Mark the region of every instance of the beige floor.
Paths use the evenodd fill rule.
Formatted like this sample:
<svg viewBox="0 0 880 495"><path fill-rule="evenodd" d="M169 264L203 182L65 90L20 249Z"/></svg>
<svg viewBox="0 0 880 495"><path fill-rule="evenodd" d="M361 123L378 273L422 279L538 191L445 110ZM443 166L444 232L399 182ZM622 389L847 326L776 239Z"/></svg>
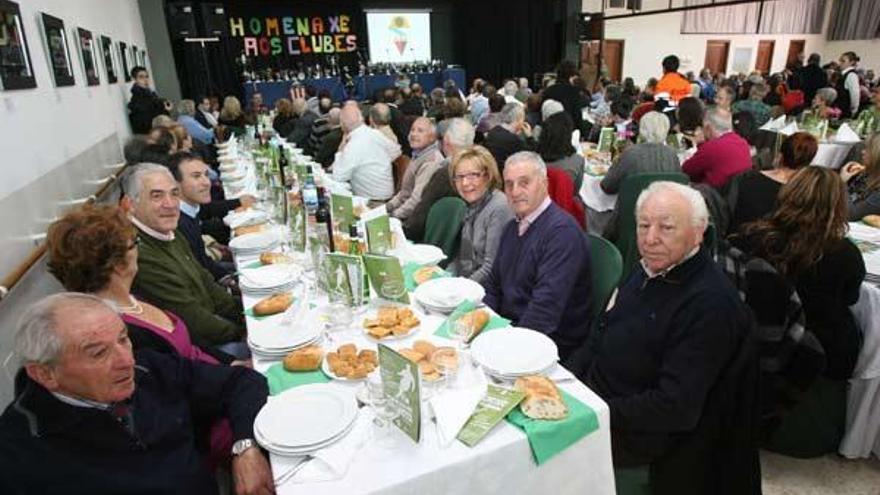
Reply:
<svg viewBox="0 0 880 495"><path fill-rule="evenodd" d="M763 495L880 495L880 460L873 458L866 460L849 460L837 455L830 455L815 459L806 460L796 459L762 451L761 455L763 486Z"/></svg>

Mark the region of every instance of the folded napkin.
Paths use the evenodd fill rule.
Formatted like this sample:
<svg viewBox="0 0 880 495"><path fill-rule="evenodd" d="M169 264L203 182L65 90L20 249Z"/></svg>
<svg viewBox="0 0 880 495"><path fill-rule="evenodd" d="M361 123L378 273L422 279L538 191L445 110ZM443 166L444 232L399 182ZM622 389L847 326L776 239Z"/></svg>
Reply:
<svg viewBox="0 0 880 495"><path fill-rule="evenodd" d="M480 383L460 389L448 389L428 400L434 412L440 446L445 447L451 444L456 438L459 432L474 412L476 407L486 393L486 383Z"/></svg>
<svg viewBox="0 0 880 495"><path fill-rule="evenodd" d="M264 222L268 220L268 215L262 211L253 209L249 209L241 212L231 212L225 216L223 220L226 225L233 229L243 226Z"/></svg>
<svg viewBox="0 0 880 495"><path fill-rule="evenodd" d="M403 272L405 285L408 292L414 291L418 285L414 279L414 275L416 271L426 266L432 266L430 265L423 265L411 262L404 264L402 270ZM435 273L431 278L451 277L452 275L448 272L442 269L439 273Z"/></svg>
<svg viewBox="0 0 880 495"><path fill-rule="evenodd" d="M783 115L775 119L772 119L759 128L762 130L774 131L778 131L785 127L786 116Z"/></svg>
<svg viewBox="0 0 880 495"><path fill-rule="evenodd" d="M275 363L266 370L265 374L271 395L276 395L284 391L297 386L315 383L326 383L332 380L320 370L299 372L290 372L284 369L282 363Z"/></svg>
<svg viewBox="0 0 880 495"><path fill-rule="evenodd" d="M508 414L506 420L524 431L528 439L535 461L539 466L592 432L598 429L598 418L594 410L564 391L560 390L569 412L567 418L560 420L539 420L530 418L524 415L518 407Z"/></svg>
<svg viewBox="0 0 880 495"><path fill-rule="evenodd" d="M288 482L297 483L324 482L343 478L346 474L351 463L370 435L370 430L374 415L365 407L360 410L352 428L342 439L327 447L315 452L310 456L281 456L271 452L270 459L276 487ZM303 462L307 463L301 466Z"/></svg>
<svg viewBox="0 0 880 495"><path fill-rule="evenodd" d="M793 122L778 130L779 133L784 135L789 136L795 133L799 130L798 126L796 122Z"/></svg>
<svg viewBox="0 0 880 495"><path fill-rule="evenodd" d="M846 123L843 123L838 129L834 141L839 142L847 143L851 143L860 142L861 140L858 134Z"/></svg>

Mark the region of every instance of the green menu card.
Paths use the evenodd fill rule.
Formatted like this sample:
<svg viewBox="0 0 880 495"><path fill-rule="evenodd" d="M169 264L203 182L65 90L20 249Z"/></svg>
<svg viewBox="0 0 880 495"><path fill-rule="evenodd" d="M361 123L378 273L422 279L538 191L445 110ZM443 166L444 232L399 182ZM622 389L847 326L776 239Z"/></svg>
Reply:
<svg viewBox="0 0 880 495"><path fill-rule="evenodd" d="M293 250L300 252L305 252L307 245L306 241L307 237L307 213L301 201L297 200L292 200L288 198L287 207L287 219L291 237L291 246Z"/></svg>
<svg viewBox="0 0 880 495"><path fill-rule="evenodd" d="M600 135L598 140L597 151L602 152L610 152L612 148L614 141L614 128L610 127L603 127L600 132Z"/></svg>
<svg viewBox="0 0 880 495"><path fill-rule="evenodd" d="M457 435L458 440L471 447L475 445L483 438L515 407L524 399L525 394L515 389L502 387L490 384L487 389L487 393L477 406L474 412Z"/></svg>
<svg viewBox="0 0 880 495"><path fill-rule="evenodd" d="M353 209L353 200L352 196L332 194L331 197L332 211L331 216L335 229L340 232L345 233L349 233L349 226L355 221Z"/></svg>
<svg viewBox="0 0 880 495"><path fill-rule="evenodd" d="M387 300L408 304L409 298L406 288L402 269L397 258L392 256L369 254L365 254L363 258L367 273L369 277L370 283L380 297Z"/></svg>
<svg viewBox="0 0 880 495"><path fill-rule="evenodd" d="M379 367L385 395L395 412L392 422L418 444L420 438L421 410L419 368L416 364L385 345L379 343L378 348Z"/></svg>
<svg viewBox="0 0 880 495"><path fill-rule="evenodd" d="M328 253L325 258L326 285L328 293L343 300L348 304L353 306L362 304L363 292L361 285L363 280L362 264L359 257L340 253Z"/></svg>
<svg viewBox="0 0 880 495"><path fill-rule="evenodd" d="M366 227L368 247L368 251L373 254L384 254L392 248L392 240L390 224L390 219L386 214L366 221Z"/></svg>

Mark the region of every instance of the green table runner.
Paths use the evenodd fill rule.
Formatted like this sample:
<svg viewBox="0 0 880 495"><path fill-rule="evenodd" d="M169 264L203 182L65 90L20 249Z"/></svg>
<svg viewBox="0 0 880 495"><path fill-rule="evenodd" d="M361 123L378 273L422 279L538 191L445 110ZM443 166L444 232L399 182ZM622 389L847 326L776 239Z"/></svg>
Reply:
<svg viewBox="0 0 880 495"><path fill-rule="evenodd" d="M326 383L332 380L320 370L297 372L289 372L284 369L282 363L275 363L264 373L269 387L270 395L276 395L290 388L302 385L314 383Z"/></svg>
<svg viewBox="0 0 880 495"><path fill-rule="evenodd" d="M530 446L537 464L540 465L594 431L598 429L598 418L594 410L564 391L560 390L569 412L567 418L560 420L539 420L530 418L524 415L518 407L508 414L507 421L518 427L526 433Z"/></svg>

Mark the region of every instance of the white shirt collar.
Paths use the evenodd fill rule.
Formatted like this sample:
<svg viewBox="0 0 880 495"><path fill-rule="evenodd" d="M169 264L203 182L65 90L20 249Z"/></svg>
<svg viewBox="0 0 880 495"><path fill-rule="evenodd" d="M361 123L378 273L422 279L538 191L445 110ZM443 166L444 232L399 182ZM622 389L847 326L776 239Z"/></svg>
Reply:
<svg viewBox="0 0 880 495"><path fill-rule="evenodd" d="M130 219L136 226L146 234L158 240L163 241L169 242L175 239L174 233L173 231L168 234L164 234L157 231L145 225L132 215Z"/></svg>
<svg viewBox="0 0 880 495"><path fill-rule="evenodd" d="M200 210L200 205L196 204L191 206L187 201L181 200L179 204L179 208L181 212L185 214L191 218L196 218Z"/></svg>
<svg viewBox="0 0 880 495"><path fill-rule="evenodd" d="M57 392L51 392L53 396L62 402L76 407L89 408L104 410L109 410L112 405L85 399L79 399Z"/></svg>

